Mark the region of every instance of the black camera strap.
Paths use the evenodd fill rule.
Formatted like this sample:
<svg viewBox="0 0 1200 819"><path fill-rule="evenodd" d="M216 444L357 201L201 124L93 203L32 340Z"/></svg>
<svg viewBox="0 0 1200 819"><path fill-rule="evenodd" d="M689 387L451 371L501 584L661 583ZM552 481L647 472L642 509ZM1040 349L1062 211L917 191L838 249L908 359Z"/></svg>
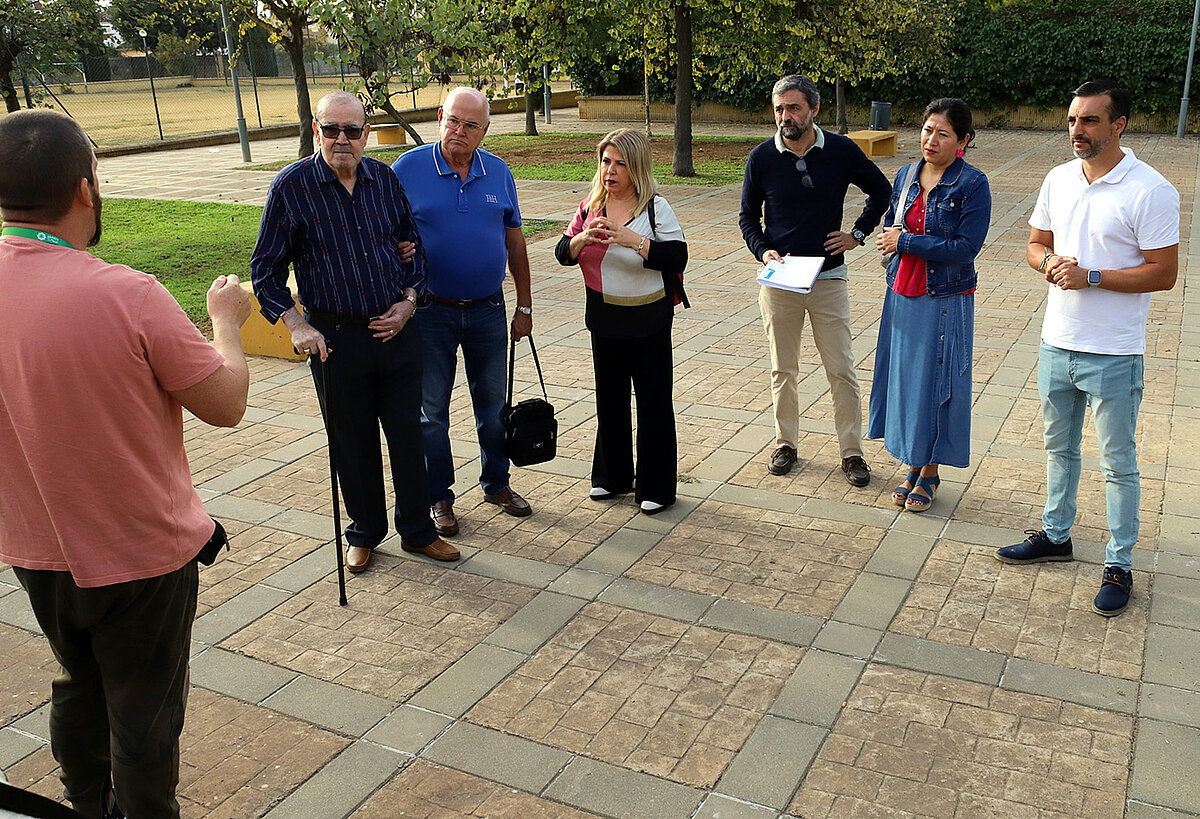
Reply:
<svg viewBox="0 0 1200 819"><path fill-rule="evenodd" d="M509 376L506 403L510 408L512 405L514 382L515 347L517 339L511 336L510 343ZM544 398L548 403L548 396L540 364L532 336L531 334L528 339Z"/></svg>

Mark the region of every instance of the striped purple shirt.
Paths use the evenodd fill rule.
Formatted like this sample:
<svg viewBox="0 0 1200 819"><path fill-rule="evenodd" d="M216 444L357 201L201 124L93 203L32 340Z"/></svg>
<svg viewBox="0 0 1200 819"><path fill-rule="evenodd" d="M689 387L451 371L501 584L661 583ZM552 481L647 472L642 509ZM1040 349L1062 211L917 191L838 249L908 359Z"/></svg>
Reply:
<svg viewBox="0 0 1200 819"><path fill-rule="evenodd" d="M402 188L388 165L365 156L359 163L354 193L350 195L318 153L283 168L270 187L251 266L253 288L264 316L273 323L295 303L287 287L289 263L294 268L299 300L304 306L344 318L363 319L380 315L403 298L404 287L413 287L421 297L426 289L426 259L412 211ZM401 262L397 245L402 241L416 242L417 254L407 263Z"/></svg>

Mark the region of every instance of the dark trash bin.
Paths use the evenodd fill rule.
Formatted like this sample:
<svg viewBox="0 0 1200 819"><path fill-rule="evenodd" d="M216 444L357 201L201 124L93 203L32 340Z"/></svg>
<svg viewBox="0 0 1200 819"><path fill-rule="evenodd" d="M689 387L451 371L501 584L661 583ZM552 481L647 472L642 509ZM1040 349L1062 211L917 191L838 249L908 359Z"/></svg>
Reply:
<svg viewBox="0 0 1200 819"><path fill-rule="evenodd" d="M869 130L890 130L890 121L891 103L887 102L872 101L870 111Z"/></svg>

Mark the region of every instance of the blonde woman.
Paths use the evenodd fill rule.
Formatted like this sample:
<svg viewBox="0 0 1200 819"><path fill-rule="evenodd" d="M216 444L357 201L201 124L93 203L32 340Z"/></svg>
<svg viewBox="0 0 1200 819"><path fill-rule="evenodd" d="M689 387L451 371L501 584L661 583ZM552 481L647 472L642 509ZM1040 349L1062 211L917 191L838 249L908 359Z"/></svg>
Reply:
<svg viewBox="0 0 1200 819"><path fill-rule="evenodd" d="M586 325L591 334L597 411L597 431L593 458L591 498L601 502L632 491L643 514L657 514L676 501L677 448L672 396L672 367L671 327L675 304L684 301L681 276L687 260L687 248L679 222L667 201L656 193L649 138L637 130L619 129L603 137L597 148L598 166L588 198L583 201L556 248L556 257L565 266L580 264L586 291ZM632 450L631 386L637 397L636 470Z"/></svg>

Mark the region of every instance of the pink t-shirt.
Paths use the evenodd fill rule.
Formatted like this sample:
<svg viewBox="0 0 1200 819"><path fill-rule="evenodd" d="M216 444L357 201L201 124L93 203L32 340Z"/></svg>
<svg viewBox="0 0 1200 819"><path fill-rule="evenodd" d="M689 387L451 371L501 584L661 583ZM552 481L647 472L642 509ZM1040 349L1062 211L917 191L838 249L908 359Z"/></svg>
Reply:
<svg viewBox="0 0 1200 819"><path fill-rule="evenodd" d="M181 407L168 393L194 386L217 370L223 360L188 319L172 296L151 276L120 265L110 265L86 252L13 236L0 237L0 560L26 569L69 571L79 587L94 587L159 576L176 570L194 557L214 529L193 487L184 447Z"/></svg>

